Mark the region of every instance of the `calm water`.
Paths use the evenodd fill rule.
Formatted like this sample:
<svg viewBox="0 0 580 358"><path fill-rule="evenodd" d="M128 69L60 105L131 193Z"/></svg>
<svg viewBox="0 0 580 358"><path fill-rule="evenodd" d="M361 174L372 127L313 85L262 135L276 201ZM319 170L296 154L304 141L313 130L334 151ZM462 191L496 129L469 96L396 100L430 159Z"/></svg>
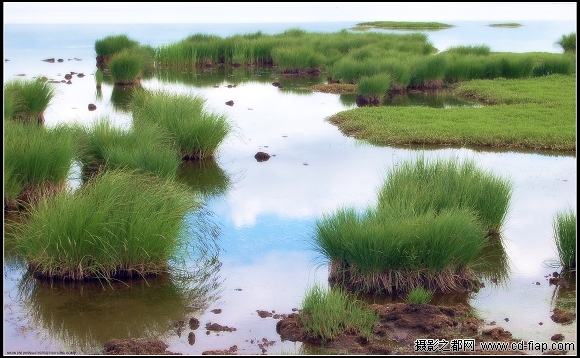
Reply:
<svg viewBox="0 0 580 358"><path fill-rule="evenodd" d="M556 257L552 234L552 220L556 212L568 207L576 209L576 155L457 149L419 149L370 146L342 135L338 129L324 120L332 114L355 106L352 100L333 94L305 93L287 86L282 90L270 85L276 78L269 72L228 71L225 75L199 79L192 74L175 79L168 76L143 80L144 87L200 94L207 98L207 108L227 114L236 130L221 147L213 167L203 169L219 184L209 189L197 180L198 169L185 170L182 180L207 189L210 219L221 227L219 260L206 268L204 276L188 287L164 277L146 284L139 281L106 289L89 284L52 285L25 277L21 261L6 255L4 266L4 351L72 351L97 354L108 339L158 337L167 342L171 351L191 354L238 345L240 355L262 353L257 344L264 338L275 343L267 349L268 355L300 351L301 343L281 342L275 330L276 319L258 317L256 309L287 313L299 306L306 290L315 282L326 284L327 267L308 246L317 219L345 204L361 209L374 203L386 170L422 152L428 157L474 158L480 166L512 179L515 187L512 206L502 235L506 245L495 249L507 275L497 286L489 281L479 293L464 298L486 322L495 321L518 338L547 342L554 333L564 333L566 341L576 341L576 323L565 326L550 321L551 310L558 304L575 308L575 282L569 289L557 291L544 277L557 269L546 267L545 262ZM120 124L129 124L132 118L115 102L120 95L108 84L97 94L93 76L95 68L94 41L109 35L123 33L140 42L154 46L177 41L198 31L223 36L259 31L275 34L291 27L328 33L351 27L356 23L150 25L4 25L4 81L22 73L28 78L42 75L59 80L71 71L87 74L86 78L73 78L71 85L57 84L58 94L45 114L47 126L74 121L86 123L107 115ZM531 22L518 29L490 28L487 23L468 22L447 30L428 32L429 38L439 50L458 45L487 44L494 51L527 52L532 51L561 52L554 44L562 35L576 31L576 22ZM205 334L204 325L209 322L237 328L235 332ZM187 323L190 317L200 318L201 328L195 330L196 342L190 346ZM260 150L273 155L267 162L257 162L253 155ZM181 319L187 326L179 336L171 324ZM51 57L64 59L63 63L47 63L40 60ZM96 103L97 111L88 112L87 104ZM234 107L224 104L233 99Z"/></svg>

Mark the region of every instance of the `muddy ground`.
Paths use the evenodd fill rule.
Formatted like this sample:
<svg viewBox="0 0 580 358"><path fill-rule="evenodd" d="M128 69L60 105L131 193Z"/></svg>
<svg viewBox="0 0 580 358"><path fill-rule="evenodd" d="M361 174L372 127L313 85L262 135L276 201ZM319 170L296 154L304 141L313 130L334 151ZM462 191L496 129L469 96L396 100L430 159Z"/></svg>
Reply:
<svg viewBox="0 0 580 358"><path fill-rule="evenodd" d="M309 336L302 324L299 313L278 315L279 320L276 329L282 340L298 341L308 345L309 354L373 355L448 354L484 354L488 355L509 354L527 354L523 351L482 351L479 342L520 342L521 338L514 338L511 333L498 326L484 329L484 322L471 314L470 309L461 303L454 306L437 306L426 304L390 303L388 304L374 304L369 307L377 312L379 319L371 338L367 339L356 332L346 332L331 341L323 341L318 337ZM165 350L168 346L160 341L120 340L112 340L105 344L104 354L176 354ZM203 355L237 355L236 345L222 350L204 351ZM462 349L452 343L459 339L471 339L473 346ZM561 315L557 317L563 323L571 323L576 315L570 314L566 319ZM553 341L560 341L566 337L554 331ZM416 347L416 339L425 344L420 347ZM543 354L565 354L565 352L546 352ZM417 352L415 348L421 348Z"/></svg>

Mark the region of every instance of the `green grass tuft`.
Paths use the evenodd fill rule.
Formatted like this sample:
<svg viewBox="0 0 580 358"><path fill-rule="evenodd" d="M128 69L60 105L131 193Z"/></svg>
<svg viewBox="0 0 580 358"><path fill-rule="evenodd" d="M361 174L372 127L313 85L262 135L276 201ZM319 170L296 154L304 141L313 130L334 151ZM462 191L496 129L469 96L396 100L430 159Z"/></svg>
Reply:
<svg viewBox="0 0 580 358"><path fill-rule="evenodd" d="M372 330L374 326L378 321L378 316L365 303L357 300L347 292L337 288L329 290L324 289L319 285L315 283L307 292L302 302L300 314L302 322L309 335L313 338L320 338L324 340L331 340L335 338L340 334L346 332L355 332L362 335L368 339L372 334Z"/></svg>
<svg viewBox="0 0 580 358"><path fill-rule="evenodd" d="M410 303L419 304L425 304L429 303L433 296L433 292L420 287L418 287L413 289L409 292L405 298L405 301Z"/></svg>

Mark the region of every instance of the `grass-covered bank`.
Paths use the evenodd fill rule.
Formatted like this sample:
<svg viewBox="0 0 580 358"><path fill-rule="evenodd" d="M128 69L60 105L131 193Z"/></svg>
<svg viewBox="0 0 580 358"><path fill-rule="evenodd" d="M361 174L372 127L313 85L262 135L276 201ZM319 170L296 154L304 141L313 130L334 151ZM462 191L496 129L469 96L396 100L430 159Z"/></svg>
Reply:
<svg viewBox="0 0 580 358"><path fill-rule="evenodd" d="M364 107L341 112L327 118L330 122L338 126L344 134L378 145L408 145L413 144L459 146L482 146L502 148L542 149L562 151L576 151L576 76L552 75L550 76L522 79L477 80L459 83L452 93L461 97L478 100L489 105L478 108L465 108L437 109L421 107L402 108L398 107Z"/></svg>

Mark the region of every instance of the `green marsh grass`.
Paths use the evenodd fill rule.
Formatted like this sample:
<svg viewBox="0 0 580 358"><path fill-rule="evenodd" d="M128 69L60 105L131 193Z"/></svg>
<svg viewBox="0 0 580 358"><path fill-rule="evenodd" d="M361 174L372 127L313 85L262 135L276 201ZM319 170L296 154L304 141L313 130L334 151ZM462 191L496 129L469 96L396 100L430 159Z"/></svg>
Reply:
<svg viewBox="0 0 580 358"><path fill-rule="evenodd" d="M456 159L444 159L438 158L431 160L426 159L421 155L415 159L407 161L389 171L384 184L379 193L379 207L384 206L388 207L402 203L413 208L416 213L437 212L448 209L465 209L474 213L488 234L498 234L504 224L510 205L513 188L511 181L493 173L477 167L474 160L468 158L462 162Z"/></svg>
<svg viewBox="0 0 580 358"><path fill-rule="evenodd" d="M447 54L451 54L465 56L469 55L480 56L488 56L491 52L489 46L485 45L471 45L467 46L456 46L450 47L443 53Z"/></svg>
<svg viewBox="0 0 580 358"><path fill-rule="evenodd" d="M35 203L41 195L49 194L53 191L62 189L63 184L66 180L77 150L72 131L68 127L63 125L52 128L46 128L42 126L32 126L26 123L5 119L4 124L4 173L5 203L7 198L12 202L20 200L22 205Z"/></svg>
<svg viewBox="0 0 580 358"><path fill-rule="evenodd" d="M113 55L108 64L108 68L115 84L116 85L129 85L139 83L145 69L147 62L145 56L139 51L135 49L131 49L127 50L123 50Z"/></svg>
<svg viewBox="0 0 580 358"><path fill-rule="evenodd" d="M307 291L305 296L302 301L300 315L303 324L308 333L311 338L318 338L324 341L332 340L342 333L347 332L356 332L368 339L371 337L374 326L378 321L378 316L363 302L358 300L353 296L345 291L338 288L328 290L323 288L319 284L315 284Z"/></svg>
<svg viewBox="0 0 580 358"><path fill-rule="evenodd" d="M523 26L519 23L492 23L494 24L489 24L488 26L493 27L497 27L514 28L520 27Z"/></svg>
<svg viewBox="0 0 580 358"><path fill-rule="evenodd" d="M13 119L16 113L22 110L22 104L19 102L17 94L13 91L7 91L6 82L4 85L4 119Z"/></svg>
<svg viewBox="0 0 580 358"><path fill-rule="evenodd" d="M104 117L97 120L89 126L77 128L79 153L79 159L82 164L82 169L87 177L102 170L121 169L132 169L154 174L166 178L174 178L177 174L181 160L179 153L168 133L156 124L152 123L145 125L134 125L131 129L127 130L114 126L108 117Z"/></svg>
<svg viewBox="0 0 580 358"><path fill-rule="evenodd" d="M206 108L205 98L201 96L192 94L176 94L164 91L137 91L134 95L131 109L135 123L156 123L162 128L167 131L178 147L182 158L190 160L199 160L209 158L214 156L219 146L230 132L232 128L225 115L216 112L212 112Z"/></svg>
<svg viewBox="0 0 580 358"><path fill-rule="evenodd" d="M424 88L429 88L432 83L442 82L445 74L445 70L448 64L446 56L439 56L420 57L416 57L412 65L410 85L411 87Z"/></svg>
<svg viewBox="0 0 580 358"><path fill-rule="evenodd" d="M279 69L284 73L289 73L306 69L319 69L323 65L325 58L321 53L314 51L310 48L305 46L300 47L284 48L273 49L272 54L272 60L277 64Z"/></svg>
<svg viewBox="0 0 580 358"><path fill-rule="evenodd" d="M189 190L171 179L165 179L150 175L125 171L111 170L94 177L74 192L62 192L48 200L44 200L34 207L27 222L16 230L16 245L21 255L26 259L29 269L35 276L75 281L90 279L102 279L108 281L117 278L136 276L141 277L169 272L171 265L183 258L183 252L193 245L185 216L199 207L199 203Z"/></svg>
<svg viewBox="0 0 580 358"><path fill-rule="evenodd" d="M576 61L575 56L569 55L564 56L556 54L547 54L542 56L536 63L533 68L532 72L532 76L538 77L539 76L547 76L555 74L568 75L573 75L576 70Z"/></svg>
<svg viewBox="0 0 580 358"><path fill-rule="evenodd" d="M343 133L379 146L390 145L442 145L460 147L468 146L472 147L517 148L539 150L576 151L576 76L549 75L549 76L512 80L505 79L485 80L475 80L458 83L452 94L470 100L474 100L487 105L479 108L458 108L444 109L416 107L406 108L381 106L377 107L362 107L337 113L327 119L338 127Z"/></svg>
<svg viewBox="0 0 580 358"><path fill-rule="evenodd" d="M564 51L564 53L576 53L576 33L574 32L575 33L566 34L562 35L560 39L556 41L556 44L560 46Z"/></svg>
<svg viewBox="0 0 580 358"><path fill-rule="evenodd" d="M331 270L329 281L352 291L385 294L397 294L406 293L414 287L421 286L434 291L443 292L463 291L475 288L477 281L469 269L476 256L487 244L485 233L474 214L466 210L451 209L439 212L415 213L413 207L407 207L402 203L397 207L374 209L367 209L362 215L349 208L342 208L332 215L326 215L317 222L313 248L330 262Z"/></svg>
<svg viewBox="0 0 580 358"><path fill-rule="evenodd" d="M391 29L397 29L420 30L430 30L445 29L454 27L453 25L435 22L412 22L390 21L374 21L372 22L364 22L356 24L357 27L371 27Z"/></svg>
<svg viewBox="0 0 580 358"><path fill-rule="evenodd" d="M560 264L564 269L576 269L576 245L577 247L576 214L572 209L567 209L556 213L553 222L553 231Z"/></svg>
<svg viewBox="0 0 580 358"><path fill-rule="evenodd" d="M377 206L359 213L354 208L342 207L332 214L327 214L317 221L313 249L330 262L330 282L354 291L394 294L407 293L415 287L421 287L436 292L451 292L477 290L481 282L472 269L483 264L480 253L489 245L489 233L499 232L508 211L512 190L511 182L491 173L477 168L472 160L440 159L429 161L420 156L397 166L387 173L383 187L379 190Z"/></svg>
<svg viewBox="0 0 580 358"><path fill-rule="evenodd" d="M12 112L10 118L21 120L25 122L42 124L44 120L43 114L56 94L56 91L52 84L42 79L15 79L7 81L4 85L4 93L9 99L9 107L8 111Z"/></svg>
<svg viewBox="0 0 580 358"><path fill-rule="evenodd" d="M420 287L416 287L418 288L413 288L407 295L404 300L409 303L420 304L428 304L431 300L433 296L433 292Z"/></svg>
<svg viewBox="0 0 580 358"><path fill-rule="evenodd" d="M97 56L101 56L110 57L117 53L127 49L131 49L140 45L138 42L130 38L126 35L122 34L120 35L114 35L108 36L102 39L96 40L94 46Z"/></svg>
<svg viewBox="0 0 580 358"><path fill-rule="evenodd" d="M381 75L376 75L369 77L363 77L358 81L357 88L357 94L363 96L373 96L379 98L385 97L390 89L391 83L392 82L391 77L387 74L383 74Z"/></svg>

